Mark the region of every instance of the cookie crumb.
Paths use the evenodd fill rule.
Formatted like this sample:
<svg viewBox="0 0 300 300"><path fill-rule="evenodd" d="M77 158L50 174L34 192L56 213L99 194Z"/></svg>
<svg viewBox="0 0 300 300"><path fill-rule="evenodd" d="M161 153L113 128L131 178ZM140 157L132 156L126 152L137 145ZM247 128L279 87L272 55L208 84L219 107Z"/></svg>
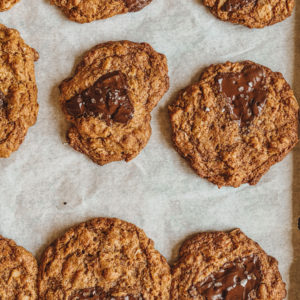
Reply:
<svg viewBox="0 0 300 300"><path fill-rule="evenodd" d="M67 202L63 202L64 205L67 205Z"/></svg>

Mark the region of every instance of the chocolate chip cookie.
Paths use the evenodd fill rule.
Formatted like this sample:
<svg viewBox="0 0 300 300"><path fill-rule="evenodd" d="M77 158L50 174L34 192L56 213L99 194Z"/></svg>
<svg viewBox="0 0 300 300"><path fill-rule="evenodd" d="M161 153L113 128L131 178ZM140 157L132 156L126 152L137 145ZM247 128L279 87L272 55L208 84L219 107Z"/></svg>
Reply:
<svg viewBox="0 0 300 300"><path fill-rule="evenodd" d="M18 0L0 0L0 12L5 11L9 9L18 2L20 1Z"/></svg>
<svg viewBox="0 0 300 300"><path fill-rule="evenodd" d="M146 6L151 3L152 0L109 0L111 1L103 0L50 0L52 4L58 6L62 11L70 20L82 23L93 22L91 21L102 19L109 18L118 14L122 14L130 12L136 12L142 9Z"/></svg>
<svg viewBox="0 0 300 300"><path fill-rule="evenodd" d="M200 233L184 243L179 252L179 258L172 268L172 276L171 299L178 300L198 299L213 300L233 299L244 300L248 299L273 300L281 300L285 298L286 294L285 286L278 269L278 264L275 258L267 255L258 244L250 239L238 229L228 232L220 232Z"/></svg>
<svg viewBox="0 0 300 300"><path fill-rule="evenodd" d="M295 0L203 0L204 5L208 7L213 14L221 20L244 25L250 28L262 28L282 21L289 17L292 13L293 9L295 5Z"/></svg>
<svg viewBox="0 0 300 300"><path fill-rule="evenodd" d="M237 187L244 183L256 184L272 165L283 159L296 144L298 140L298 116L299 108L293 92L281 73L276 73L265 67L249 61L234 63L228 62L224 64L214 65L207 68L202 75L199 82L191 85L182 91L169 109L173 132L173 141L178 152L189 161L191 166L199 176L207 179L220 187L225 186Z"/></svg>
<svg viewBox="0 0 300 300"><path fill-rule="evenodd" d="M37 299L37 277L38 269L36 260L31 254L22 247L16 245L14 241L5 238L0 235L0 300L24 299L33 300Z"/></svg>
<svg viewBox="0 0 300 300"><path fill-rule="evenodd" d="M168 89L169 83L167 61L165 56L154 51L151 46L145 43L140 44L126 41L110 42L98 45L89 51L78 65L74 76L64 81L60 87L61 94L60 101L66 117L73 125L69 130L67 136L69 144L76 150L85 154L100 166L113 161L123 160L128 161L137 156L147 143L151 134L150 122L151 118L150 113Z"/></svg>
<svg viewBox="0 0 300 300"><path fill-rule="evenodd" d="M134 225L118 219L104 218L97 218L81 224L67 231L63 236L58 239L44 252L40 266L38 281L40 299L55 300L62 299L66 300L89 299L118 300L169 299L171 279L169 267L164 257L154 249L154 243L147 237L143 231Z"/></svg>
<svg viewBox="0 0 300 300"><path fill-rule="evenodd" d="M9 157L12 152L17 150L24 139L29 127L35 124L38 112L37 93L37 89L35 81L34 63L38 58L38 53L24 42L17 30L10 29L0 24L0 157Z"/></svg>

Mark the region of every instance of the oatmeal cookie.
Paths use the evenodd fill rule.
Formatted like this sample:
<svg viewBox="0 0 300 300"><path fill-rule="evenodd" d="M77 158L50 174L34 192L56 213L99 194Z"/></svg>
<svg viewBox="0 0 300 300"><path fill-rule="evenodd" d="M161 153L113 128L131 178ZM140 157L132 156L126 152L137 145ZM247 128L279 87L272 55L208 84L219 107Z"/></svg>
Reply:
<svg viewBox="0 0 300 300"><path fill-rule="evenodd" d="M295 0L203 0L204 5L208 7L213 14L221 20L239 24L244 25L250 28L262 28L282 21L289 17L292 13L293 9L295 5Z"/></svg>
<svg viewBox="0 0 300 300"><path fill-rule="evenodd" d="M172 273L171 299L176 300L200 299L205 300L242 299L279 300L284 299L286 295L285 284L282 279L278 269L278 264L275 258L267 255L258 244L250 239L238 229L228 232L218 232L200 233L184 243L180 250L178 261L173 265Z"/></svg>
<svg viewBox="0 0 300 300"><path fill-rule="evenodd" d="M35 80L34 63L38 58L38 53L24 42L17 30L10 29L0 24L0 157L9 157L12 152L17 150L24 139L29 127L35 124L38 112L37 93L37 88Z"/></svg>
<svg viewBox="0 0 300 300"><path fill-rule="evenodd" d="M68 230L63 236L58 239L44 252L40 266L38 281L40 299L55 300L99 299L108 300L148 300L169 299L171 277L169 267L165 259L159 252L155 250L153 242L147 237L143 231L134 225L118 219L104 218L97 218L81 224Z"/></svg>
<svg viewBox="0 0 300 300"><path fill-rule="evenodd" d="M168 89L169 83L167 61L165 56L154 51L151 46L145 43L140 44L127 41L103 43L95 47L87 53L79 64L73 77L66 80L60 86L61 95L60 101L67 120L73 124L67 135L69 144L76 150L85 154L100 166L113 161L123 160L128 161L137 156L147 143L151 134L150 122L151 118L150 113Z"/></svg>
<svg viewBox="0 0 300 300"><path fill-rule="evenodd" d="M93 22L91 21L102 19L109 18L118 14L122 14L130 12L136 12L142 9L146 6L151 3L152 0L93 0L50 0L52 4L58 6L62 11L70 20L82 23Z"/></svg>
<svg viewBox="0 0 300 300"><path fill-rule="evenodd" d="M0 12L8 10L18 2L20 1L18 0L0 0Z"/></svg>
<svg viewBox="0 0 300 300"><path fill-rule="evenodd" d="M281 73L273 72L268 68L249 61L234 63L229 62L208 67L201 76L200 81L181 91L177 99L170 105L169 110L173 132L173 141L178 152L189 161L191 166L199 176L207 179L220 187L225 186L237 187L244 183L256 184L272 165L283 159L296 144L298 140L298 117L299 107L292 90Z"/></svg>
<svg viewBox="0 0 300 300"><path fill-rule="evenodd" d="M14 241L5 238L0 235L0 299L3 300L37 300L37 276L38 270L37 263L33 255L22 247L16 245Z"/></svg>

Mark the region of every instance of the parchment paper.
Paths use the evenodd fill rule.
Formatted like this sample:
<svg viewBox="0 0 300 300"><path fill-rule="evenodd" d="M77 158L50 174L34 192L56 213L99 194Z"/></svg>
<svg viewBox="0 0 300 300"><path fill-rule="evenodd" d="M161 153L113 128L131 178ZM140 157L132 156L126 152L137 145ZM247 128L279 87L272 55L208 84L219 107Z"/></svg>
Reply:
<svg viewBox="0 0 300 300"><path fill-rule="evenodd" d="M56 7L50 5L47 0L23 0L12 9L0 14L1 23L19 30L26 42L40 52L40 59L36 64L36 72L40 109L36 125L30 129L21 148L9 158L0 160L0 234L13 239L39 257L47 245L69 227L79 222L98 216L118 217L137 224L155 241L157 249L171 262L176 258L178 248L184 239L196 232L210 230L227 230L239 227L250 237L257 241L268 253L279 259L279 267L284 279L290 286L289 299L300 299L299 265L295 266L295 261L299 261L299 232L296 227L299 193L293 193L293 186L299 186L293 167L293 158L292 154L273 167L256 186L244 185L238 189L230 188L219 189L196 175L174 149L171 142L167 106L174 98L179 90L197 79L203 68L212 63L249 59L265 65L276 71L282 72L288 81L293 85L293 76L296 72L295 56L298 50L294 45L296 24L295 15L284 22L264 29L257 30L222 22L212 16L199 0L157 0L141 11L87 24L78 24L68 20ZM71 75L82 54L96 44L107 41L123 39L150 43L156 50L165 54L168 59L171 88L152 113L152 136L148 144L138 157L129 163L122 162L110 163L102 168L65 144L65 133L69 125L65 120L58 104L58 85L62 80Z"/></svg>

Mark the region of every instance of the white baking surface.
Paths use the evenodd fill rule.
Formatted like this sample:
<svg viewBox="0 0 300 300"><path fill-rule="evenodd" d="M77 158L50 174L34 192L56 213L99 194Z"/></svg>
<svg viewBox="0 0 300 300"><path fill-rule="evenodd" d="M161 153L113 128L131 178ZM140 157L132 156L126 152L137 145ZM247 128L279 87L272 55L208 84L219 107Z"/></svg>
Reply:
<svg viewBox="0 0 300 300"><path fill-rule="evenodd" d="M250 237L257 241L268 253L279 259L279 267L285 281L290 284L289 300L300 299L299 269L292 264L293 259L299 262L299 243L299 231L295 230L297 214L293 209L299 209L293 196L293 155L291 154L271 169L256 186L244 185L238 189L230 188L219 189L212 184L198 177L172 147L167 107L179 90L197 79L202 69L212 63L249 59L265 65L276 71L282 72L288 81L293 84L296 48L294 44L296 23L294 15L286 21L264 29L257 30L222 22L212 16L199 0L157 0L141 11L87 24L78 24L68 20L56 7L49 5L48 0L23 0L9 11L0 14L0 22L9 27L18 29L27 43L40 52L40 58L36 65L36 73L39 95L40 111L36 125L30 129L22 146L8 159L0 159L0 234L13 239L39 257L46 246L70 226L96 216L118 217L137 224L155 241L157 249L172 262L182 241L188 236L196 232L210 230L226 230L239 227ZM102 168L65 144L65 133L68 126L58 104L58 85L65 78L71 75L82 54L98 43L124 39L150 43L156 50L165 54L168 59L171 87L152 114L152 136L148 144L138 157L129 163L122 162L110 163Z"/></svg>

